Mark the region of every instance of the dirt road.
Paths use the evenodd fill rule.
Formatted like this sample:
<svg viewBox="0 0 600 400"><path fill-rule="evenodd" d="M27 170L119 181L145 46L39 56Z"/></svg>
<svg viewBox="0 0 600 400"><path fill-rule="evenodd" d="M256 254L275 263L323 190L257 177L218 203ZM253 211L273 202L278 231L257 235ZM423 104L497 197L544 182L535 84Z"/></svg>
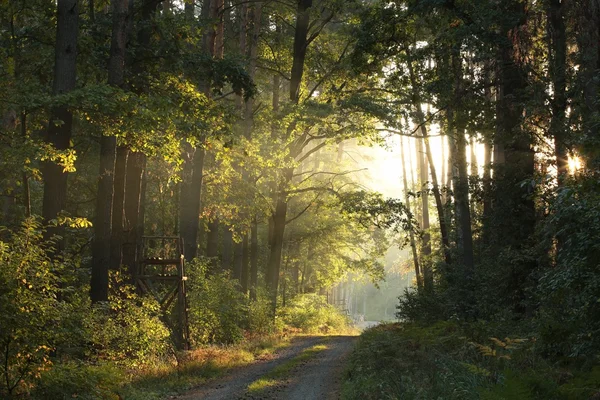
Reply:
<svg viewBox="0 0 600 400"><path fill-rule="evenodd" d="M318 400L338 399L340 391L346 359L354 346L356 337L352 336L338 336L334 337L306 337L297 339L288 347L276 354L274 358L257 362L249 366L233 371L227 376L191 391L176 399L180 400L247 400L256 399L309 400L313 399ZM249 391L249 386L272 373L274 369L288 366L292 365L290 369L276 379L270 380L270 385L263 390L255 391ZM298 362L293 361L300 359L305 351L320 345L321 349L309 358Z"/></svg>

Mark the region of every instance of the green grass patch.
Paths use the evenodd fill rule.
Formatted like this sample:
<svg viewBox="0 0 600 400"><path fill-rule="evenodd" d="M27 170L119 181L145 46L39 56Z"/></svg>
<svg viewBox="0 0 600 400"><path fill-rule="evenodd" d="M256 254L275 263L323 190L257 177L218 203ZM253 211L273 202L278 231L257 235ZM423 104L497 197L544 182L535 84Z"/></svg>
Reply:
<svg viewBox="0 0 600 400"><path fill-rule="evenodd" d="M536 341L532 338L499 338L479 331L474 336L467 333L477 331L470 325L461 325L451 322L442 322L426 326L414 324L386 324L364 331L351 357L344 385L342 398L346 400L371 399L387 399L502 400L587 400L600 397L600 366L580 366L549 361L536 352Z"/></svg>
<svg viewBox="0 0 600 400"><path fill-rule="evenodd" d="M291 359L286 362L275 367L262 377L251 383L248 387L248 392L252 394L257 394L262 391L282 383L298 365L311 359L317 356L319 353L328 349L327 344L318 344L316 345L304 350L297 356Z"/></svg>
<svg viewBox="0 0 600 400"><path fill-rule="evenodd" d="M178 360L158 360L150 366L129 370L111 363L93 365L82 363L62 363L45 372L43 378L32 394L33 399L65 398L70 397L86 400L116 400L120 399L135 400L154 400L163 399L168 396L178 394L212 379L222 376L233 368L240 367L250 364L261 358L266 357L290 345L290 339L276 335L251 338L240 344L228 346L208 346L177 356Z"/></svg>

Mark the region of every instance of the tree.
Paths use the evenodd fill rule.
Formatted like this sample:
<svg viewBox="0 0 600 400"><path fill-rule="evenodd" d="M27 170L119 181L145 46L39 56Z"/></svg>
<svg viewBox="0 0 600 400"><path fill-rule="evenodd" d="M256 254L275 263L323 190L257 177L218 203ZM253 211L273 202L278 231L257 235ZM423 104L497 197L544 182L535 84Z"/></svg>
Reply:
<svg viewBox="0 0 600 400"><path fill-rule="evenodd" d="M112 212L113 208L115 166L117 153L117 140L115 136L107 136L103 135L100 140L100 156L99 177L96 204L96 216L94 226L94 239L92 253L92 263L91 296L92 302L108 300L108 273L110 262L112 226L113 218ZM111 47L111 52L108 64L108 84L120 88L124 82L125 50L126 38L126 27L128 11L128 0L113 0L111 4L113 16Z"/></svg>
<svg viewBox="0 0 600 400"><path fill-rule="evenodd" d="M45 161L42 169L44 184L44 192L42 212L45 221L51 224L65 208L67 185L67 166L61 165L60 160L68 158L70 153L73 118L73 111L66 105L57 104L52 109L45 140L51 147L51 152L56 152L52 160ZM52 92L54 96L65 96L76 88L76 79L77 43L79 31L79 12L77 0L59 0L57 4L57 22L53 87ZM57 235L62 237L57 243L56 253L60 252L64 247L64 229L60 227L60 223L55 221L57 226L50 226L46 234L47 238Z"/></svg>

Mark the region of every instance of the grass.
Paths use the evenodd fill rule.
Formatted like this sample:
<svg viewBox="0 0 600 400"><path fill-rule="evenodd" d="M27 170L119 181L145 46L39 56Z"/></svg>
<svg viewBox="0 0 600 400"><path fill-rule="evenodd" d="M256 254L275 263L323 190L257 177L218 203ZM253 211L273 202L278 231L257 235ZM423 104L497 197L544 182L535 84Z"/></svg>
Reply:
<svg viewBox="0 0 600 400"><path fill-rule="evenodd" d="M208 346L188 353L179 361L178 365L163 363L142 371L137 371L130 378L129 382L119 390L119 395L123 398L134 400L148 400L161 399L169 395L179 394L191 388L223 375L233 368L241 367L252 363L259 358L266 357L285 347L289 346L291 340L278 336L269 336L250 340L239 345L229 346Z"/></svg>
<svg viewBox="0 0 600 400"><path fill-rule="evenodd" d="M299 355L274 368L262 377L248 385L248 392L252 394L257 394L267 389L281 384L297 366L317 356L321 352L328 349L328 346L324 344L318 344L302 351Z"/></svg>
<svg viewBox="0 0 600 400"><path fill-rule="evenodd" d="M600 367L571 365L551 361L542 357L536 350L536 341L532 338L509 337L496 338L488 331L471 335L474 331L472 325L461 325L451 322L441 322L428 326L406 323L385 324L365 331L351 357L343 389L343 400L395 399L414 400L420 399L474 400L585 400L600 398Z"/></svg>

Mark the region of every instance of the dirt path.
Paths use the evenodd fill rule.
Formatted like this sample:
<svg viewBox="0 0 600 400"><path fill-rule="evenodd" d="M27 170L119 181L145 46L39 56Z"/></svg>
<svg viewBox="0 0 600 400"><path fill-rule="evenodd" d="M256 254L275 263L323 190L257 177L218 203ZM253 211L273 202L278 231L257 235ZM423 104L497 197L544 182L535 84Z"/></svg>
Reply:
<svg viewBox="0 0 600 400"><path fill-rule="evenodd" d="M321 337L308 337L296 339L290 346L282 350L272 359L259 361L249 366L233 371L227 376L191 391L184 395L176 398L180 400L221 400L260 399L305 400L338 399L342 381L342 375L345 365L345 360L353 348L356 337L346 336L325 338ZM327 348L319 353L314 357L295 366L290 372L287 377L276 386L256 394L249 394L247 389L249 385L268 373L274 368L283 364L300 355L303 351L321 343L325 343Z"/></svg>

